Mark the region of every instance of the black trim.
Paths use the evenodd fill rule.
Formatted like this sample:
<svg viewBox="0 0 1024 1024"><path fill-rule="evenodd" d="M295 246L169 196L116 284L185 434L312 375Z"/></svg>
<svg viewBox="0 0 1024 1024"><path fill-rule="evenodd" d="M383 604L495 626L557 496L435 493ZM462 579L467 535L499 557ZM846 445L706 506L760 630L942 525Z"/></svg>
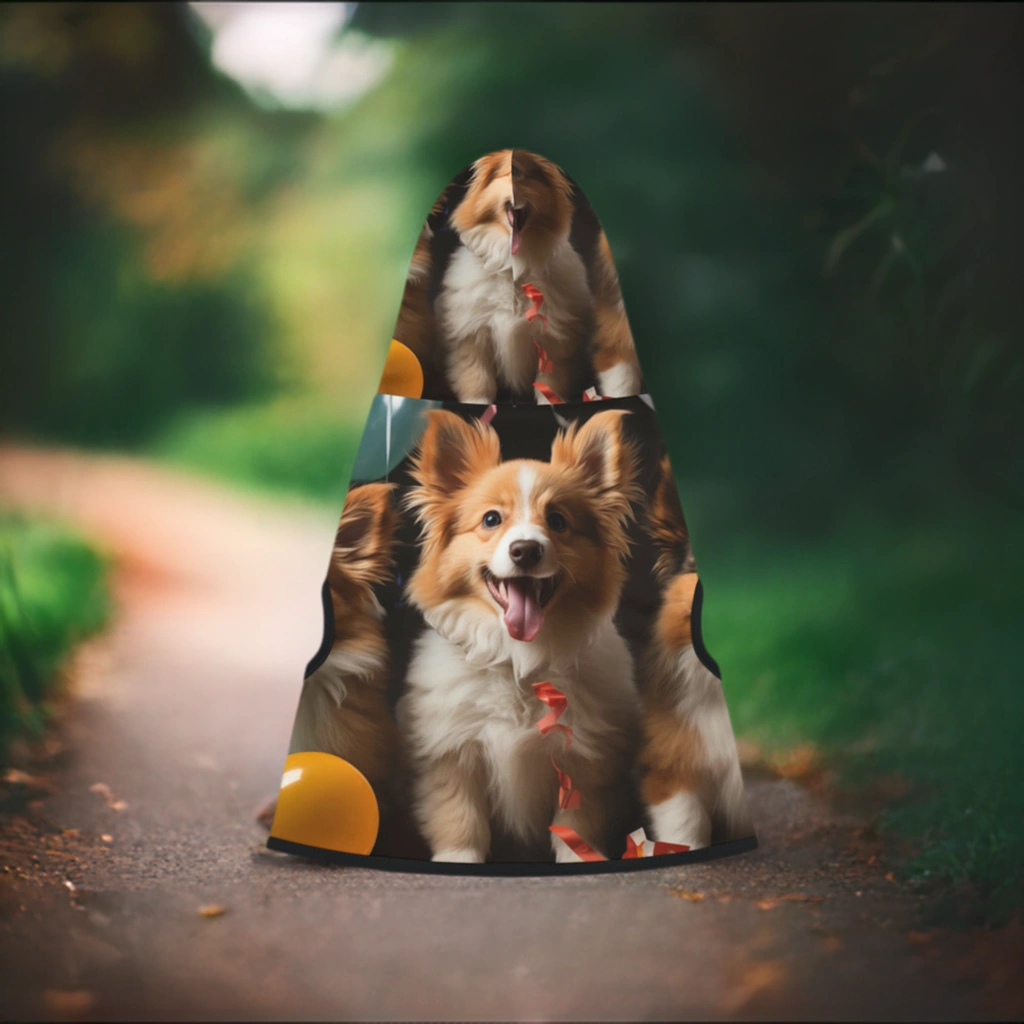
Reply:
<svg viewBox="0 0 1024 1024"><path fill-rule="evenodd" d="M317 652L307 665L305 670L304 679L308 679L326 660L331 650L334 639L334 624L333 603L328 582L326 578L322 587L322 602L324 617L324 632L321 644Z"/></svg>
<svg viewBox="0 0 1024 1024"><path fill-rule="evenodd" d="M270 836L266 846L272 850L349 867L359 867L386 871L441 875L499 877L544 877L598 874L668 867L708 861L755 850L758 846L756 836L681 853L631 859L557 864L517 863L466 864L356 855L298 843Z"/></svg>
<svg viewBox="0 0 1024 1024"><path fill-rule="evenodd" d="M714 675L721 681L721 673L718 663L708 652L703 640L701 617L704 597L703 582L698 578L694 594L691 612L691 628L693 649L701 663Z"/></svg>

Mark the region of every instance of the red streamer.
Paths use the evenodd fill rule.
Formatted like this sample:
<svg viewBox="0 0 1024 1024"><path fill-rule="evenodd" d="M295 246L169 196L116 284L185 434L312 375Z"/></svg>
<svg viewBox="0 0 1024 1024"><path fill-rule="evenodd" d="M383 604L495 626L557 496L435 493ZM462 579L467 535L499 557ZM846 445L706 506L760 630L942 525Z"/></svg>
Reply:
<svg viewBox="0 0 1024 1024"><path fill-rule="evenodd" d="M566 695L556 687L548 681L533 684L533 689L537 698L551 709L548 713L537 722L537 727L543 736L557 725L559 719L568 707L568 701ZM568 732L571 737L572 730L568 727L563 725L559 727Z"/></svg>
<svg viewBox="0 0 1024 1024"><path fill-rule="evenodd" d="M539 731L543 736L556 729L566 734L566 748L572 744L573 729L559 721L568 706L567 695L548 681L533 684L534 695L550 709L536 724ZM569 846L570 850L584 861L603 861L607 859L587 844L574 829L561 825L550 825L549 830ZM559 807L564 810L580 808L580 793L572 788L572 780L566 773L562 772L552 756L552 763L559 781ZM688 851L690 846L654 841L652 856ZM634 859L647 855L631 834L626 837L626 850L620 859Z"/></svg>
<svg viewBox="0 0 1024 1024"><path fill-rule="evenodd" d="M566 810L573 809L578 809L580 806L580 793L572 788L572 781L569 775L561 771L552 757L552 764L555 769L559 782L559 807Z"/></svg>
<svg viewBox="0 0 1024 1024"><path fill-rule="evenodd" d="M538 373L551 373L554 369L554 364L547 352L535 340L535 346L538 353Z"/></svg>
<svg viewBox="0 0 1024 1024"><path fill-rule="evenodd" d="M683 844L676 844L658 841L654 841L654 856L673 853L682 852L689 852L690 846Z"/></svg>
<svg viewBox="0 0 1024 1024"><path fill-rule="evenodd" d="M565 842L575 854L585 861L603 861L607 859L591 847L572 829L565 826L553 825L548 829Z"/></svg>
<svg viewBox="0 0 1024 1024"><path fill-rule="evenodd" d="M541 393L552 405L563 404L562 399L548 386L539 382L534 382L533 387Z"/></svg>
<svg viewBox="0 0 1024 1024"><path fill-rule="evenodd" d="M654 856L689 851L690 847L686 845L655 841L653 843L644 836L642 843L638 844L633 838L633 833L626 837L627 848L621 859L634 859L642 857ZM650 843L653 849L653 853L646 853L642 847Z"/></svg>
<svg viewBox="0 0 1024 1024"><path fill-rule="evenodd" d="M535 695L550 708L549 712L538 721L537 728L543 736L556 729L566 734L566 747L571 746L573 735L571 727L561 724L558 720L567 708L567 698L564 693L547 681L533 684ZM559 807L563 809L578 809L580 805L580 793L572 788L571 777L560 770L552 756L551 760L559 781Z"/></svg>
<svg viewBox="0 0 1024 1024"><path fill-rule="evenodd" d="M540 313L540 308L544 301L544 294L532 284L523 284L522 289L527 297L531 301L532 305L526 312L526 320L530 322L539 317L546 331L548 324L548 320L546 316Z"/></svg>

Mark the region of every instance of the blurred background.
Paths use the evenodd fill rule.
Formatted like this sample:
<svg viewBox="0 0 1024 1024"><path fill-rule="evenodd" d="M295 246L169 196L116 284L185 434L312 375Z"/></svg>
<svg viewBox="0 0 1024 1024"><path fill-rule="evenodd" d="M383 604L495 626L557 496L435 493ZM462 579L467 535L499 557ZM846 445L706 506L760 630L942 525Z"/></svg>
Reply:
<svg viewBox="0 0 1024 1024"><path fill-rule="evenodd" d="M404 275L423 216L451 175L481 154L504 146L531 149L559 162L588 194L611 241L640 355L675 465L706 591L705 641L720 663L737 734L767 755L798 751L835 769L839 786L884 788L883 829L907 841L903 872L998 918L1023 901L1024 798L1016 781L1024 713L1019 644L1024 537L1024 342L1018 266L1022 231L1022 8L1012 4L164 4L13 4L0 9L0 309L0 427L7 442L121 451L195 471L248 490L339 508L399 307ZM0 593L6 734L38 703L25 682L97 621L66 594L89 594L99 570L63 532L5 515L3 558L19 567L21 594ZM68 619L45 635L34 670L22 618ZM50 553L57 548L75 563L61 578Z"/></svg>

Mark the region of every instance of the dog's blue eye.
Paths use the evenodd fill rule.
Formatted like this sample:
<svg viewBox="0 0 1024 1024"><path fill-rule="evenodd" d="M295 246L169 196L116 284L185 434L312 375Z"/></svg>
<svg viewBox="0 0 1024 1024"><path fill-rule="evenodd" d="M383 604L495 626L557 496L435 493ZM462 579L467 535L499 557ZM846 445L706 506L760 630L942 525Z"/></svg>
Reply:
<svg viewBox="0 0 1024 1024"><path fill-rule="evenodd" d="M488 528L494 528L501 524L502 520L500 513L495 510L489 510L484 516L482 521L484 526Z"/></svg>
<svg viewBox="0 0 1024 1024"><path fill-rule="evenodd" d="M547 522L549 527L556 532L560 532L567 528L567 523L563 515L556 511L550 511L547 516Z"/></svg>

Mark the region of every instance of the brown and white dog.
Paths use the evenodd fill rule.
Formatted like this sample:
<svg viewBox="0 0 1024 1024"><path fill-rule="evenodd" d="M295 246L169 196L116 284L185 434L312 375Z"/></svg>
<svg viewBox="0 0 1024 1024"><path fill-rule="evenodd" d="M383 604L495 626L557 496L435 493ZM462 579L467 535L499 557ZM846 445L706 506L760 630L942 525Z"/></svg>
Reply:
<svg viewBox="0 0 1024 1024"><path fill-rule="evenodd" d="M640 757L642 793L655 840L688 845L692 850L753 835L733 732L720 680L699 659L694 649L691 622L693 598L698 579L682 510L668 457L661 460L658 482L649 507L648 526L659 554L655 569L664 586L661 606L656 620L645 667L644 742Z"/></svg>
<svg viewBox="0 0 1024 1024"><path fill-rule="evenodd" d="M393 569L392 553L397 517L391 484L372 483L352 488L348 493L338 527L327 578L333 607L334 636L331 649L324 663L304 682L288 752L321 751L343 758L361 771L373 787L383 814L395 800L396 775L400 761L398 730L387 701L389 656L383 629L384 612L373 590L390 579Z"/></svg>
<svg viewBox="0 0 1024 1024"><path fill-rule="evenodd" d="M444 411L432 411L413 465L416 486L407 499L423 526L422 557L406 591L430 627L416 642L397 714L413 772L413 810L436 861L483 862L491 850L492 828L530 850L549 844L559 862L578 859L561 840L547 834L550 824L567 824L594 848L606 851L621 828L631 759L638 743L640 709L630 652L612 622L626 576L627 528L636 494L634 450L623 434L623 411L600 412L579 428L575 423L555 437L550 461L502 460L494 428ZM536 725L547 709L536 697L531 684L548 680L568 697L568 708L561 721L575 731L570 748L558 729L542 736ZM580 794L580 808L561 809L552 754Z"/></svg>
<svg viewBox="0 0 1024 1024"><path fill-rule="evenodd" d="M450 253L432 309L437 321L428 316L425 263L430 258L432 229L426 227L418 243L396 332L407 331L414 349L428 347L434 337L443 349L448 382L458 402L490 405L502 387L526 397L535 381L548 386L565 401L580 401L593 367L602 396L623 397L640 393L641 375L607 239L601 229L588 266L569 240L576 208L573 185L559 167L544 158L521 150L505 150L484 156L474 164L463 196L451 213L449 224L461 243ZM535 302L523 289L530 284L544 297L540 315L526 318ZM548 356L551 368L539 373L539 345Z"/></svg>

